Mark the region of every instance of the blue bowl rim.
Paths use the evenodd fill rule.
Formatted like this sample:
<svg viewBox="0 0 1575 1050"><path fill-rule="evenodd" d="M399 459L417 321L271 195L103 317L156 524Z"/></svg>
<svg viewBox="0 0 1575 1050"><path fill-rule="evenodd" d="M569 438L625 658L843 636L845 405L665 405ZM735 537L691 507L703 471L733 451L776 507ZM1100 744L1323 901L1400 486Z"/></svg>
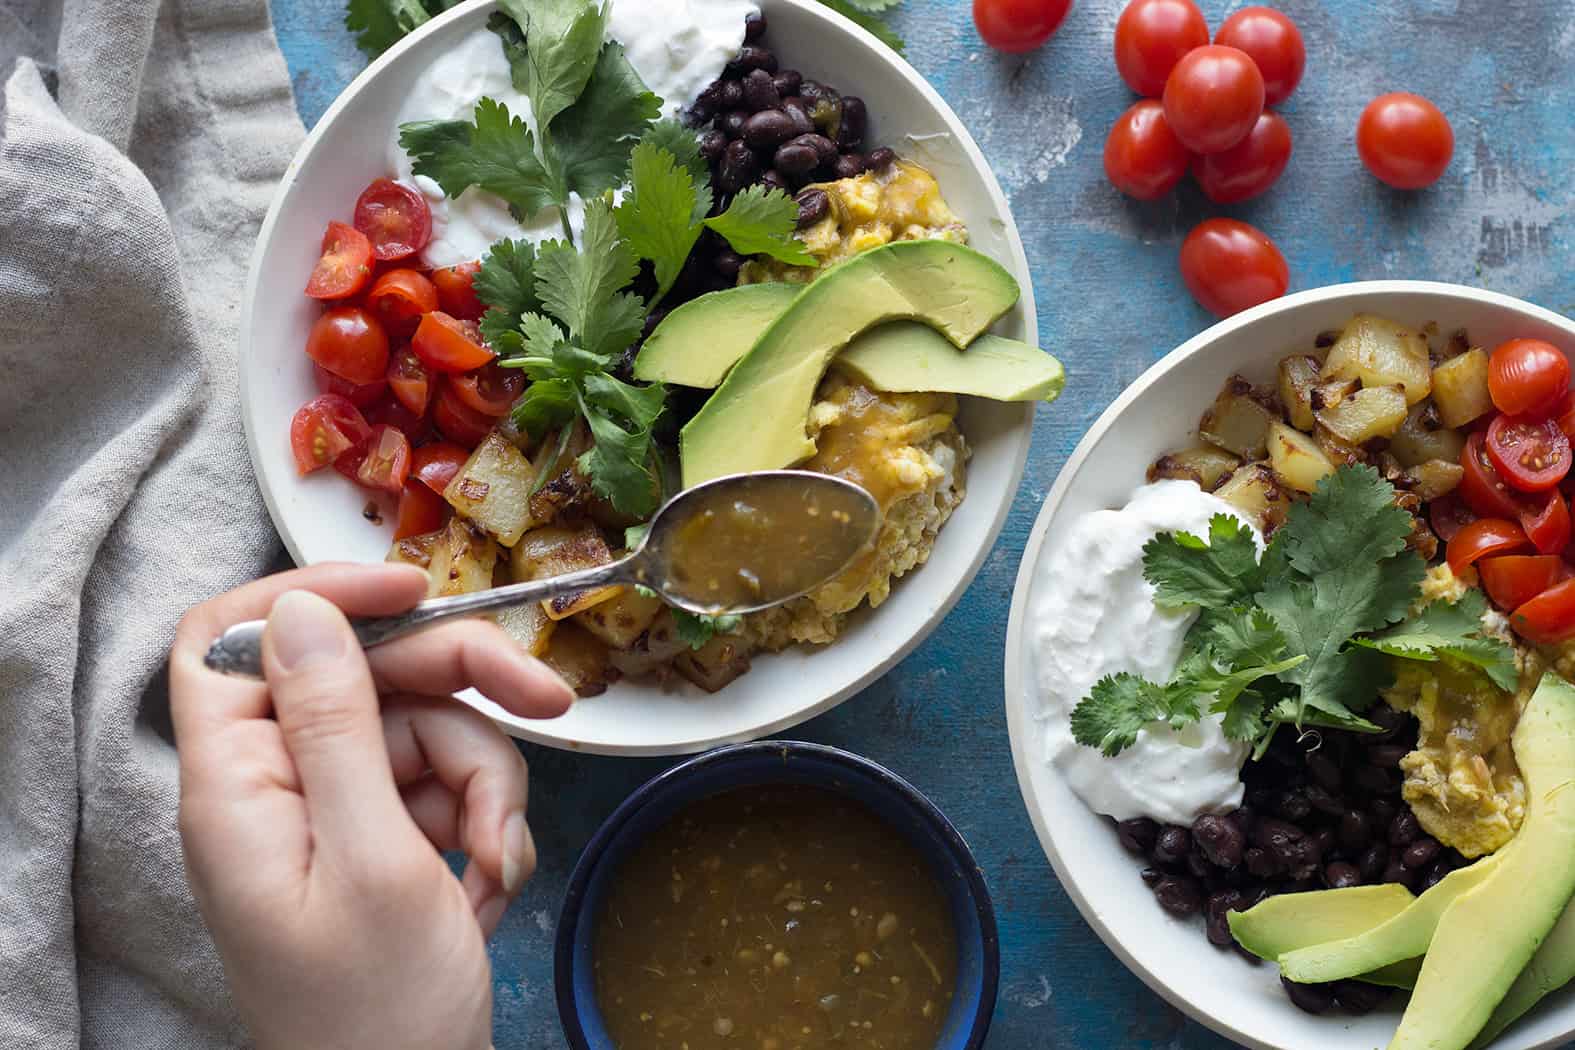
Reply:
<svg viewBox="0 0 1575 1050"><path fill-rule="evenodd" d="M997 1000L1000 968L999 935L992 900L982 872L969 846L953 824L928 797L899 775L876 762L840 748L803 741L767 740L722 746L693 757L658 774L631 793L602 824L583 849L571 873L560 909L554 945L554 991L562 1028L571 1050L592 1050L575 1004L573 975L575 933L584 896L592 876L610 844L637 813L679 781L699 770L760 754L780 753L785 760L791 753L809 754L830 762L855 768L903 796L937 833L962 873L980 923L982 956L979 1008L961 1050L979 1050L985 1042Z"/></svg>

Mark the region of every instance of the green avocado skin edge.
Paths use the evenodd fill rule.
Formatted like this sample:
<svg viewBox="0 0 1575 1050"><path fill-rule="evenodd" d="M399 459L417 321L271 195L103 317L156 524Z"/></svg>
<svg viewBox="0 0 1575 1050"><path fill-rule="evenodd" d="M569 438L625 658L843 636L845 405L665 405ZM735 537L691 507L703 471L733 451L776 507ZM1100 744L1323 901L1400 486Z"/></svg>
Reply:
<svg viewBox="0 0 1575 1050"><path fill-rule="evenodd" d="M1473 1050L1482 1050L1546 996L1575 980L1575 908L1566 907L1548 936L1515 980L1471 1046Z"/></svg>

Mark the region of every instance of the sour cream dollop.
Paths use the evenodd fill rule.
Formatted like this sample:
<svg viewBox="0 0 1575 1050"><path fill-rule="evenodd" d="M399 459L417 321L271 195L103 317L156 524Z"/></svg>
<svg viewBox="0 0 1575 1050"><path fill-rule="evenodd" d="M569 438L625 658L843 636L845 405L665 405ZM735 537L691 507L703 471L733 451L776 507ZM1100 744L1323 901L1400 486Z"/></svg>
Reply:
<svg viewBox="0 0 1575 1050"><path fill-rule="evenodd" d="M510 113L536 128L530 101L513 87L510 68L497 35L483 28L471 33L445 52L415 80L388 136L388 159L400 180L419 189L432 209L432 238L422 257L429 267L450 266L480 258L494 242L507 236L537 242L563 236L560 210L550 207L520 223L500 198L473 188L449 201L434 180L414 176L410 159L398 143L398 125L412 121L470 119L479 98L489 97L506 105ZM623 44L629 61L649 89L663 99L663 116L673 116L691 103L737 53L743 42L745 18L759 11L753 0L614 0L606 36ZM572 195L568 210L570 223L577 237L584 223L584 202Z"/></svg>
<svg viewBox="0 0 1575 1050"><path fill-rule="evenodd" d="M1161 532L1182 531L1206 537L1210 519L1220 513L1242 518L1229 504L1200 490L1193 482L1166 480L1140 487L1123 509L1090 512L1053 540L1036 568L1030 602L1030 639L1036 671L1037 697L1045 760L1056 765L1078 796L1094 811L1122 820L1144 816L1168 823L1189 824L1199 815L1239 807L1244 791L1239 777L1249 747L1224 738L1217 715L1179 731L1157 722L1139 732L1136 743L1112 759L1072 739L1070 713L1102 677L1126 671L1159 682L1167 681L1179 659L1186 632L1196 618L1195 611L1166 610L1154 605L1154 588L1143 577L1142 548Z"/></svg>

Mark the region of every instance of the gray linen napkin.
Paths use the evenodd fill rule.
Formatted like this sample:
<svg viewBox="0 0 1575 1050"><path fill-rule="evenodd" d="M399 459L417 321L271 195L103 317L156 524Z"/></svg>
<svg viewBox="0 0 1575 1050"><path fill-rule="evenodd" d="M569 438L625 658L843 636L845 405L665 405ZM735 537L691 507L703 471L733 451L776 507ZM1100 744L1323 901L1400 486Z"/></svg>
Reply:
<svg viewBox="0 0 1575 1050"><path fill-rule="evenodd" d="M0 0L0 456L0 1047L33 1050L82 1047L183 1048L243 1045L218 962L186 887L176 826L177 764L170 738L162 666L175 623L188 606L262 573L278 549L248 463L239 416L235 339L246 266L261 216L303 132L263 0Z"/></svg>

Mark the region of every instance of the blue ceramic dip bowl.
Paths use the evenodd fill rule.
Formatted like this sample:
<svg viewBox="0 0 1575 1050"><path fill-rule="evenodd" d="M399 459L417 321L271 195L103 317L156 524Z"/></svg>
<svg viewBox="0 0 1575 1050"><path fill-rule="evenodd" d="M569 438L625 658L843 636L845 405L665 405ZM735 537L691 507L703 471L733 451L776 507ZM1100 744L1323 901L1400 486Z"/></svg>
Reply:
<svg viewBox="0 0 1575 1050"><path fill-rule="evenodd" d="M571 876L559 918L555 948L556 998L565 1035L572 1050L614 1050L596 1002L593 950L596 927L607 894L626 857L652 833L689 804L730 789L775 784L800 784L837 792L857 802L905 836L928 863L950 906L959 952L956 983L947 1020L934 1050L977 1050L984 1042L995 1004L999 975L999 944L993 906L983 878L965 841L940 811L908 782L869 760L832 747L792 741L767 741L718 748L672 768L637 789L605 822L585 848Z"/></svg>

